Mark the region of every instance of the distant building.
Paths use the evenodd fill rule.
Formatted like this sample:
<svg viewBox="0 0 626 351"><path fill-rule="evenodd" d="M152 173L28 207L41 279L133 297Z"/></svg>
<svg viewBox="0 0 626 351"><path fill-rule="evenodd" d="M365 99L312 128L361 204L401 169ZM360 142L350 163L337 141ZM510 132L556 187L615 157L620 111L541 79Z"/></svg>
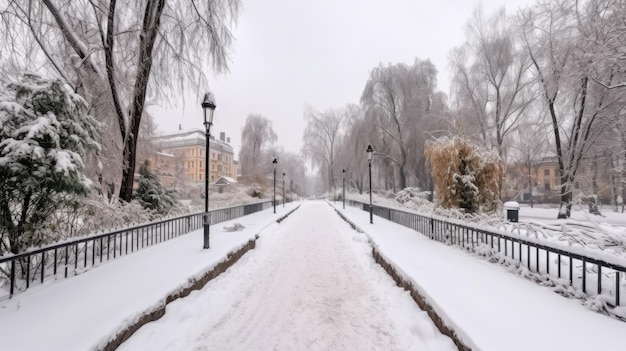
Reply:
<svg viewBox="0 0 626 351"><path fill-rule="evenodd" d="M553 156L551 157L545 157L532 161L529 170L527 165L519 163L510 165L507 170L507 181L509 185L508 189L503 196L509 199L513 199L520 202L529 202L531 194L535 203L558 203L560 200L560 175L557 158ZM582 159L584 161L579 170L577 180L573 187L574 195L583 194L589 195L595 194L601 202L608 203L611 201L611 184L610 174L607 172L608 166L600 167L594 167L590 164L592 160L586 159ZM529 188L529 171L532 185Z"/></svg>
<svg viewBox="0 0 626 351"><path fill-rule="evenodd" d="M154 138L153 142L158 152L154 157L155 161L153 162L156 173L167 177L171 174L175 178L181 175L185 177L187 181L201 183L205 178L205 156L206 142L205 131L200 129L182 130L160 135ZM210 166L209 181L213 182L222 177L237 178L237 163L234 159L234 151L230 143L230 138L226 138L225 133L221 131L219 141L211 135L210 142ZM161 182L166 183L164 177Z"/></svg>

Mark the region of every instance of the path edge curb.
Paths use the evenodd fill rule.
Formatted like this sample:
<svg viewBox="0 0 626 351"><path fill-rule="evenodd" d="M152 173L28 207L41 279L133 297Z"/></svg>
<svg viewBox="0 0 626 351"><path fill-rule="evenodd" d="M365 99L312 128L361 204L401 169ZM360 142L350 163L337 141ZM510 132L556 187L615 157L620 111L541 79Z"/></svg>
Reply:
<svg viewBox="0 0 626 351"><path fill-rule="evenodd" d="M297 207L290 211L286 214L277 219L276 222L279 223L284 220L290 215L298 209L299 209L301 205L298 205Z"/></svg>
<svg viewBox="0 0 626 351"><path fill-rule="evenodd" d="M201 277L190 281L183 287L169 294L165 299L164 303L154 309L147 311L123 330L118 332L102 346L95 349L101 351L112 351L117 349L121 344L127 340L138 330L144 325L157 320L165 315L167 305L176 300L188 296L192 291L201 289L210 281L218 276L232 266L247 252L255 248L259 235L257 234L238 250L233 252L228 253L226 258L211 269L203 273Z"/></svg>
<svg viewBox="0 0 626 351"><path fill-rule="evenodd" d="M403 278L397 271L394 265L387 262L370 240L369 243L372 248L372 255L376 263L381 266L392 279L396 282L397 286L402 288L408 291L412 298L421 309L426 312L437 328L441 333L451 338L454 343L460 351L471 351L471 348L466 345L460 338L452 327L448 326L437 312L428 301L426 297L418 291L414 284ZM335 212L356 231L360 233L365 233L361 228L351 221L342 213L337 209L331 205Z"/></svg>

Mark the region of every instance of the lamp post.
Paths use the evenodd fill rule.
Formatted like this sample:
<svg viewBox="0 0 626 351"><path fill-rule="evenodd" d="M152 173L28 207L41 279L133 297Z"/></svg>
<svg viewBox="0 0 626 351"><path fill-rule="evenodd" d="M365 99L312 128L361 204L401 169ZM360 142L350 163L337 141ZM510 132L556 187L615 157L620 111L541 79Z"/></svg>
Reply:
<svg viewBox="0 0 626 351"><path fill-rule="evenodd" d="M209 171L210 161L209 157L210 149L210 129L213 123L214 112L216 107L214 96L210 91L205 94L201 105L203 109L206 142L205 151L205 208L203 222L204 232L203 249L207 249L210 248L210 227L209 198Z"/></svg>
<svg viewBox="0 0 626 351"><path fill-rule="evenodd" d="M277 162L277 158L274 158L273 163L273 199L274 215L276 212L276 172Z"/></svg>
<svg viewBox="0 0 626 351"><path fill-rule="evenodd" d="M283 209L285 206L285 172L283 172L283 181L282 183L283 187L282 191L283 203Z"/></svg>
<svg viewBox="0 0 626 351"><path fill-rule="evenodd" d="M372 145L368 145L367 150L366 149L368 159L369 175L369 179L370 199L370 223L373 224L373 215L372 194L372 180L371 169L371 165L373 150L371 146Z"/></svg>
<svg viewBox="0 0 626 351"><path fill-rule="evenodd" d="M342 195L343 205L343 209L345 209L345 176L346 170L344 169L342 170L343 178L343 184Z"/></svg>

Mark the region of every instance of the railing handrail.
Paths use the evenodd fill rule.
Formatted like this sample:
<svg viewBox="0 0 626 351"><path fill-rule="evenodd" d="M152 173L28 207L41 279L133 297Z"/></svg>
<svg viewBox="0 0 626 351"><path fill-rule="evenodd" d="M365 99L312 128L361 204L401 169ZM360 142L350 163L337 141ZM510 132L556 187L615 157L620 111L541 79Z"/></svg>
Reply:
<svg viewBox="0 0 626 351"><path fill-rule="evenodd" d="M9 294L3 294L0 290L0 298L11 298L16 291L21 292L27 290L32 284L43 284L46 278L51 276L67 278L114 259L175 238L192 232L201 228L203 224L203 212L199 212L160 220L98 234L85 236L28 250L19 254L0 257L0 281L7 281L8 285L0 284L1 289ZM267 200L248 204L210 210L212 224L220 223L270 208L272 201Z"/></svg>
<svg viewBox="0 0 626 351"><path fill-rule="evenodd" d="M609 262L613 259L620 260L622 259L615 257L598 258L585 255L585 254L564 249L561 247L553 246L549 243L543 242L536 242L529 238L523 238L521 235L507 232L497 228L491 228L483 227L457 219L441 216L434 214L426 214L393 208L377 205L372 205L381 209L390 210L406 214L415 215L440 221L464 228L476 230L505 239L514 240L520 243L556 253L568 256L595 264L599 264L619 271L626 272L626 266L621 262ZM369 204L360 201L352 200L347 200L359 204L369 206Z"/></svg>
<svg viewBox="0 0 626 351"><path fill-rule="evenodd" d="M585 249L556 247L550 243L537 242L529 238L522 238L520 234L510 233L498 228L486 228L458 220L437 216L433 214L426 215L375 205L371 205L360 201L350 200L349 205L361 207L365 211L371 211L378 216L409 228L433 240L473 251L483 246L489 250L489 255L494 254L513 261L517 267L523 267L524 263L529 272L552 279L556 278L553 284L558 284L561 279L569 278L569 286L575 291L579 289L588 296L607 294L615 299L612 303L606 300L607 306L615 307L620 306L623 293L620 288L622 277L626 271L625 264L619 262L621 257L610 256L605 253L600 253L603 258L589 256L589 254L598 256L596 252L580 252ZM596 291L589 290L588 281L593 279L595 274ZM614 313L608 308L606 312L622 320L626 320L623 316ZM557 261L549 259L550 254L557 256ZM574 264L574 260L581 262L580 266ZM563 266L569 274L563 273ZM556 274L551 268L556 268ZM524 246L526 255L524 260ZM561 258L565 257L565 264ZM531 261L534 255L534 262Z"/></svg>
<svg viewBox="0 0 626 351"><path fill-rule="evenodd" d="M0 264L13 260L23 258L31 255L35 255L47 251L84 243L88 241L95 240L109 236L119 234L131 230L136 230L177 220L201 215L205 212L199 212L197 213L189 214L145 223L135 226L118 229L111 231L98 234L90 234L69 240L58 242L44 246L35 248L30 248L23 252L18 254L11 254L0 256ZM237 208L249 205L262 204L270 202L273 202L270 200L258 202L210 210L209 213L217 211L223 211Z"/></svg>

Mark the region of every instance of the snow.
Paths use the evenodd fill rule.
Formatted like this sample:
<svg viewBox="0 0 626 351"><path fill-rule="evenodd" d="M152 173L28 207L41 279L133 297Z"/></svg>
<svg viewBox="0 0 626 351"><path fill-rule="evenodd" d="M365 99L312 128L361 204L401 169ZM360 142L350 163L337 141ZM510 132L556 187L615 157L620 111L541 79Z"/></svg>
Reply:
<svg viewBox="0 0 626 351"><path fill-rule="evenodd" d="M294 208L296 204L289 204L284 208L277 208L277 215L273 214L271 209L211 226L211 249L203 251L203 229L117 259L70 279L46 282L0 303L0 338L3 350L91 350L103 345L117 333L142 315L162 305L166 296L187 285L190 280L211 269L226 258L227 254L244 245L266 227L271 226L278 217ZM223 228L236 222L241 223L247 229L236 232L226 232Z"/></svg>
<svg viewBox="0 0 626 351"><path fill-rule="evenodd" d="M278 217L294 208L296 204L277 207L277 216L268 210L212 226L212 249L202 250L202 229L111 262L76 277L38 286L0 304L0 338L3 350L90 350L101 346L129 323L163 303L164 298L207 270L258 234L257 246L226 272L207 284L205 288L170 304L164 317L143 327L119 349L127 350L248 349L318 349L455 350L450 339L441 335L424 312L418 309L407 292L400 289L371 258L370 241L390 264L424 296L443 319L473 350L622 350L626 323L589 310L577 300L565 298L545 287L510 272L506 268L467 253L460 249L430 240L417 232L378 217L370 225L368 213L351 206L342 211L340 201L333 205L359 227L364 234L352 230L324 201L307 201L281 224L274 223ZM244 226L243 231L227 232L224 228L233 227L236 222Z"/></svg>
<svg viewBox="0 0 626 351"><path fill-rule="evenodd" d="M118 350L195 350L204 349L227 350L311 350L368 350L454 350L455 346L450 339L440 334L425 312L421 311L405 291L397 287L391 278L374 262L366 236L354 231L339 219L325 202L314 202L305 204L274 230L263 232L256 249L248 254L231 270L189 297L169 305L165 318L143 327Z"/></svg>
<svg viewBox="0 0 626 351"><path fill-rule="evenodd" d="M509 272L503 267L465 253L461 249L434 241L412 230L378 217L374 217L374 224L369 224L368 213L357 208L348 207L342 212L368 235L373 243L388 261L428 299L436 310L470 348L480 350L624 350L624 339L616 336L626 334L626 323L588 310L576 300L564 298L548 288Z"/></svg>

